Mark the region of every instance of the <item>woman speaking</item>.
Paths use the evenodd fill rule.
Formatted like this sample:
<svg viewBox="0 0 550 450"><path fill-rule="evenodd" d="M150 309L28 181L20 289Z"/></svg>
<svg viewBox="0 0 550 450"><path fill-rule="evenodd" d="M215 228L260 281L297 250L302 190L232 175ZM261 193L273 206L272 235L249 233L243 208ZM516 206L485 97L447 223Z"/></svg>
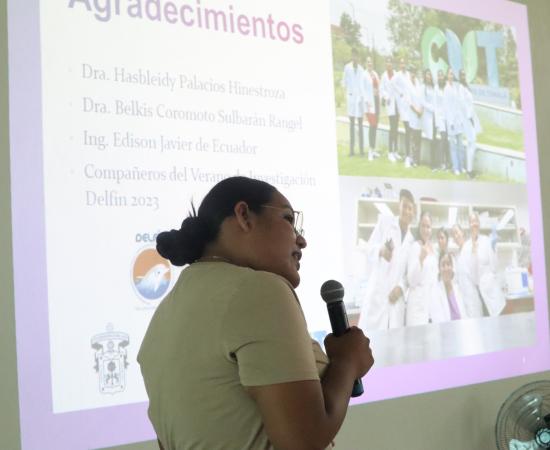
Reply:
<svg viewBox="0 0 550 450"><path fill-rule="evenodd" d="M299 272L301 255L306 246L301 227L301 215L280 192L267 183L243 177L231 177L220 182L206 195L197 212L193 209L180 228L159 234L156 250L175 265L186 265L170 294L159 304L146 333L138 357L150 402L149 416L163 450L272 449L323 449L329 447L344 419L355 379L362 377L374 363L368 341L360 329L354 327L341 337L327 336L325 343L328 358L309 336L301 307L294 290L300 282Z"/></svg>

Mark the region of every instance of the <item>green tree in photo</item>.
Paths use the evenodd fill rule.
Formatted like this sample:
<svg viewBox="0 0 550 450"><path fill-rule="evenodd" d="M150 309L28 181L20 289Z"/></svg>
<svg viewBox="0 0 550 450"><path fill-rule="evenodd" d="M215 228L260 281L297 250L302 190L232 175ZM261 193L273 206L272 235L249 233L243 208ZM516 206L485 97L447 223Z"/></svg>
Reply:
<svg viewBox="0 0 550 450"><path fill-rule="evenodd" d="M388 5L388 10L392 13L386 24L389 36L394 45L394 54L399 57L402 56L409 57L419 52L421 36L424 28L425 21L424 17L425 13L423 8L405 3L398 0L389 0Z"/></svg>
<svg viewBox="0 0 550 450"><path fill-rule="evenodd" d="M341 16L340 21L340 28L345 41L351 47L360 47L361 45L360 38L361 40L361 28L360 24L352 19L348 14L344 12Z"/></svg>
<svg viewBox="0 0 550 450"><path fill-rule="evenodd" d="M508 87L510 90L510 98L514 101L516 108L521 109L521 102L519 86L519 79L518 75L519 71L517 55L517 45L511 29L507 27L502 31L505 33L504 46L504 50L499 53L499 69L502 68L500 72L501 82L502 85Z"/></svg>

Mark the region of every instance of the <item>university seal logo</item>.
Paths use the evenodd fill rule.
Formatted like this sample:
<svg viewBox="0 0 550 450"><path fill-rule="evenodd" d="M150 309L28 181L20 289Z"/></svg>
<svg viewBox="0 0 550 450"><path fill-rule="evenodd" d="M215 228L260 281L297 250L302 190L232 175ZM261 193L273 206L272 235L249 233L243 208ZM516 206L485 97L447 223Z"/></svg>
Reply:
<svg viewBox="0 0 550 450"><path fill-rule="evenodd" d="M99 392L106 394L113 394L124 391L126 385L126 381L125 377L128 364L126 347L129 345L129 337L126 333L114 331L113 325L108 323L106 332L95 335L91 339L91 346L95 351L94 357L95 361L94 369L99 374Z"/></svg>

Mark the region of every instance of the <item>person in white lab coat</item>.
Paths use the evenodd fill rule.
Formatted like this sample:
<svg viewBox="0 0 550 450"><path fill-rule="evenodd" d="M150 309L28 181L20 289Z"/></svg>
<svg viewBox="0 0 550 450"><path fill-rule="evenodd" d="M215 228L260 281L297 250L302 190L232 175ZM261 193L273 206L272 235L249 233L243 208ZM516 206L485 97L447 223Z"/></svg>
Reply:
<svg viewBox="0 0 550 450"><path fill-rule="evenodd" d="M460 70L459 77L461 86L460 90L463 104L464 118L464 135L466 139L466 168L469 178L475 178L474 167L474 163L476 148L476 140L477 134L481 132L481 127L480 122L474 108L473 96L466 79L466 75L464 70Z"/></svg>
<svg viewBox="0 0 550 450"><path fill-rule="evenodd" d="M439 280L434 286L434 290L431 297L430 319L432 323L438 323L467 318L467 315L461 292L455 277L454 270L454 264L452 256L449 253L445 252L440 255L438 264L439 268Z"/></svg>
<svg viewBox="0 0 550 450"><path fill-rule="evenodd" d="M465 171L464 162L464 152L462 140L462 136L464 127L464 104L461 93L460 84L456 82L452 69L450 67L447 74L447 84L444 90L444 111L447 133L449 141L450 151L453 171L455 175L459 175Z"/></svg>
<svg viewBox="0 0 550 450"><path fill-rule="evenodd" d="M407 291L406 272L409 250L414 239L410 231L410 226L415 215L415 207L414 198L409 190L401 189L399 199L399 217L381 214L373 231L364 248L372 268L368 283L368 287L363 301L359 318L359 327L369 330L381 330L405 326L405 296Z"/></svg>
<svg viewBox="0 0 550 450"><path fill-rule="evenodd" d="M425 69L424 74L423 101L422 124L422 136L428 143L430 158L430 166L433 172L439 168L440 164L437 157L437 150L435 137L436 133L436 123L435 115L437 99L436 96L436 92L433 81L432 73L430 69Z"/></svg>
<svg viewBox="0 0 550 450"><path fill-rule="evenodd" d="M400 58L399 63L399 69L392 81L396 95L396 103L400 120L402 121L405 132L405 148L404 155L409 156L410 152L411 131L409 125L410 115L411 111L409 94L410 90L410 79L405 58Z"/></svg>
<svg viewBox="0 0 550 450"><path fill-rule="evenodd" d="M462 294L467 317L470 318L478 318L484 315L483 310L482 301L474 280L472 277L472 272L471 253L467 252L465 248L466 241L463 229L456 223L452 228L451 233L452 237L458 248L458 252L456 253L454 266L457 283Z"/></svg>
<svg viewBox="0 0 550 450"><path fill-rule="evenodd" d="M469 260L470 268L469 266L470 277L482 298L485 315L496 316L500 314L504 308L506 303L504 295L496 273L497 260L489 237L479 233L480 224L479 217L476 212L472 212L469 217L470 225L470 237L464 244L463 251Z"/></svg>
<svg viewBox="0 0 550 450"><path fill-rule="evenodd" d="M411 137L412 148L407 149L407 155L405 161L405 168L417 166L420 161L420 154L422 127L423 101L423 87L418 78L415 67L411 66L409 69L408 97L409 111L409 126Z"/></svg>
<svg viewBox="0 0 550 450"><path fill-rule="evenodd" d="M399 114L396 101L397 93L394 86L394 81L396 74L393 68L393 61L390 56L386 58L386 69L381 78L380 87L380 94L383 106L385 107L389 122L388 157L391 162L397 161L400 157L398 153L398 130Z"/></svg>
<svg viewBox="0 0 550 450"><path fill-rule="evenodd" d="M441 227L437 232L436 236L438 244L437 249L437 257L439 261L440 256L445 253L448 253L448 248L449 234L446 228L445 227Z"/></svg>
<svg viewBox="0 0 550 450"><path fill-rule="evenodd" d="M359 56L356 49L352 47L352 60L344 66L344 70L342 80L342 85L346 91L346 96L347 112L349 120L349 140L350 142L349 155L354 157L355 139L356 134L355 127L357 123L359 142L360 155L364 155L363 132L364 100L364 89L363 84L364 70L358 61Z"/></svg>
<svg viewBox="0 0 550 450"><path fill-rule="evenodd" d="M376 138L380 109L380 81L378 75L374 69L373 62L371 57L367 57L366 64L366 69L364 72L364 86L365 96L366 116L368 123L368 133L369 146L368 159L372 160L380 155L376 150Z"/></svg>
<svg viewBox="0 0 550 450"><path fill-rule="evenodd" d="M405 322L406 326L429 324L430 315L431 297L437 282L438 269L437 265L436 252L431 240L432 236L432 220L428 211L425 211L421 214L419 226L419 240L415 241L411 246L408 259L406 274L409 288L406 303L406 317Z"/></svg>
<svg viewBox="0 0 550 450"><path fill-rule="evenodd" d="M436 160L438 167L442 170L446 170L451 167L449 149L449 143L446 129L446 125L444 111L444 91L446 84L445 73L440 69L437 74L437 83L435 87L435 109L434 113L435 121L435 125L434 136L436 144Z"/></svg>

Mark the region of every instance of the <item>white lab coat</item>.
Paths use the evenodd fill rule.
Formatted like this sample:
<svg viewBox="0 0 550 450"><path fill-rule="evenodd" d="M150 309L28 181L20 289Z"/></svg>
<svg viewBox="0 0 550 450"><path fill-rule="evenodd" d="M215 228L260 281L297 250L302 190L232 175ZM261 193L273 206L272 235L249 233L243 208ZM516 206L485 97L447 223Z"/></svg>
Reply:
<svg viewBox="0 0 550 450"><path fill-rule="evenodd" d="M365 108L365 112L368 113L374 114L375 112L374 84L374 80L378 80L378 76L375 71L370 72L367 70L365 70L363 80L364 92Z"/></svg>
<svg viewBox="0 0 550 450"><path fill-rule="evenodd" d="M483 317L483 311L482 302L475 281L472 277L473 276L472 272L471 251L469 252L465 251L466 242L454 257L454 266L455 278L462 296L464 305L466 310L466 314L468 318L476 318Z"/></svg>
<svg viewBox="0 0 550 450"><path fill-rule="evenodd" d="M347 112L348 116L358 118L362 117L364 113L364 70L362 66L358 64L355 68L352 61L345 65L342 80L342 86L346 89Z"/></svg>
<svg viewBox="0 0 550 450"><path fill-rule="evenodd" d="M464 103L462 99L460 87L461 87L459 83L453 82L451 86L448 82L444 90L444 112L446 127L448 136L454 136L463 132L465 115L464 110Z"/></svg>
<svg viewBox="0 0 550 450"><path fill-rule="evenodd" d="M446 131L445 117L444 102L444 91L445 90L436 85L435 90L435 108L434 112L435 116L435 122L436 130L440 133Z"/></svg>
<svg viewBox="0 0 550 450"><path fill-rule="evenodd" d="M439 323L449 321L451 320L451 312L446 290L444 283L442 281L438 281L434 286L433 294L431 296L431 319L432 323ZM466 319L468 316L464 302L463 297L457 282L453 279L452 283L455 300L457 304L459 314L461 319Z"/></svg>
<svg viewBox="0 0 550 450"><path fill-rule="evenodd" d="M482 131L480 122L474 108L473 96L469 89L462 85L460 85L460 94L463 105L462 109L464 116L464 134L468 142L472 141L475 142L476 136Z"/></svg>
<svg viewBox="0 0 550 450"><path fill-rule="evenodd" d="M422 127L422 115L418 115L413 109L419 110L423 110L423 86L418 80L414 83L409 79L408 86L409 116L409 126L414 130L420 130Z"/></svg>
<svg viewBox="0 0 550 450"><path fill-rule="evenodd" d="M460 87L460 91L463 104L464 118L464 133L467 142L466 149L466 167L469 172L473 171L476 148L476 136L481 130L481 126L474 109L473 96L469 89L462 85Z"/></svg>
<svg viewBox="0 0 550 450"><path fill-rule="evenodd" d="M396 101L397 107L400 117L403 122L408 122L410 118L411 111L410 110L410 100L409 96L410 90L410 80L408 72L400 71L395 73L394 77L392 78L392 82L396 95Z"/></svg>
<svg viewBox="0 0 550 450"><path fill-rule="evenodd" d="M430 301L437 279L438 272L436 255L433 250L425 258L421 265L420 256L422 245L421 241L415 241L411 246L409 254L406 275L409 287L406 304L406 314L405 325L410 326L428 324L430 317Z"/></svg>
<svg viewBox="0 0 550 450"><path fill-rule="evenodd" d="M386 108L386 112L388 116L392 116L396 115L397 111L396 100L397 93L393 84L393 81L397 73L394 71L391 80L386 70L382 76L380 84L380 96L384 101Z"/></svg>
<svg viewBox="0 0 550 450"><path fill-rule="evenodd" d="M423 89L423 103L422 126L422 134L424 138L431 140L435 137L434 123L437 105L437 95L436 90L432 87L425 85Z"/></svg>
<svg viewBox="0 0 550 450"><path fill-rule="evenodd" d="M386 215L380 215L376 225L364 249L367 254L368 261L372 266L371 274L368 280L368 286L363 301L359 318L359 327L368 330L381 330L405 326L405 304L404 297L407 292L407 282L405 277L410 247L414 239L409 229L402 240L398 217ZM394 247L390 263L378 255L382 247L390 239ZM399 285L404 295L394 303L390 302L388 297L392 289Z"/></svg>
<svg viewBox="0 0 550 450"><path fill-rule="evenodd" d="M481 294L481 296L487 310L491 316L496 316L500 314L505 307L506 301L499 281L496 275L496 256L492 248L489 237L484 235L478 235L477 254L472 253L472 240L468 238L463 247L463 252L468 257L470 265L469 270L471 279Z"/></svg>

